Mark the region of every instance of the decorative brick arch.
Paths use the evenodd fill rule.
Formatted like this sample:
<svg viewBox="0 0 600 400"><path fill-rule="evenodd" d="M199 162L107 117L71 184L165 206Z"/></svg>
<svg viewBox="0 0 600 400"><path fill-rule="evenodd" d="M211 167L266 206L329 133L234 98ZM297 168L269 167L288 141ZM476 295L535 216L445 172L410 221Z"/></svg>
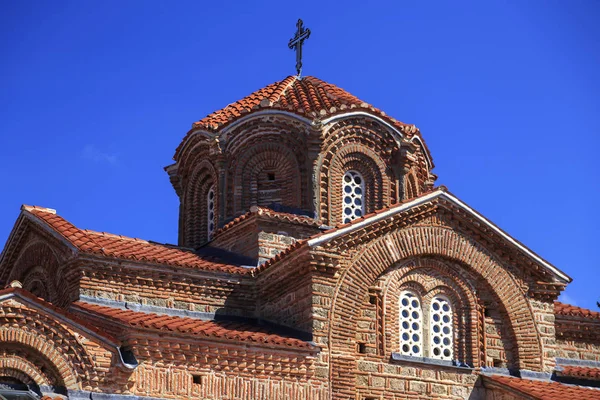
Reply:
<svg viewBox="0 0 600 400"><path fill-rule="evenodd" d="M8 278L8 282L15 280L21 281L26 289L35 289L35 295L43 298L47 301L56 304L60 303L59 298L60 297L56 288L58 283L63 281L59 258L51 246L40 240L35 240L27 245L20 253Z"/></svg>
<svg viewBox="0 0 600 400"><path fill-rule="evenodd" d="M272 137L263 137L263 143L258 143L244 150L243 154L233 157L234 162L230 165L230 181L233 186L229 192L233 193L232 210L232 215L236 215L244 211L248 211L250 207L257 204L266 206L269 204L262 204L258 193L262 185L271 185L267 187L271 190L277 190L277 197L282 205L298 208L302 208L302 191L304 179L302 180L300 164L295 153L287 145L274 141ZM272 185L276 189L270 189ZM270 178L274 179L269 183Z"/></svg>
<svg viewBox="0 0 600 400"><path fill-rule="evenodd" d="M364 180L365 193L363 198L365 202L365 215L390 204L390 197L385 195L390 192L390 174L385 164L375 152L361 145L349 145L338 150L332 158L329 171L322 179L326 181L327 191L322 192L321 203L326 202L330 225L340 225L343 219L342 182L344 174L348 171L353 170L359 172Z"/></svg>
<svg viewBox="0 0 600 400"><path fill-rule="evenodd" d="M58 373L59 382L63 384L65 388L78 390L82 389L78 380L78 375L85 376L84 371L78 371L65 355L58 351L56 345L48 341L41 335L29 332L22 328L0 328L0 341L5 345L16 344L20 346L22 350L29 349L38 358L49 360L50 363ZM90 371L87 371L89 377Z"/></svg>
<svg viewBox="0 0 600 400"><path fill-rule="evenodd" d="M405 200L415 198L420 194L419 188L413 171L410 171L405 175L404 180L404 189L405 187L404 196Z"/></svg>
<svg viewBox="0 0 600 400"><path fill-rule="evenodd" d="M297 157L306 154L306 137L310 135L311 131L311 126L305 120L299 119L295 114L262 114L258 113L242 123L233 127L228 127L221 133L221 137L225 144L223 150L226 153L233 156L243 153L254 144L261 143L263 140L274 141L288 147L296 152Z"/></svg>
<svg viewBox="0 0 600 400"><path fill-rule="evenodd" d="M353 353L355 344L352 336L347 333L355 331L361 303L367 295L369 286L385 271L397 263L409 258L426 256L441 257L458 263L468 268L470 272L489 282L501 307L506 310L507 318L513 332L519 332L513 338L517 348L516 364L520 369L539 370L543 369L541 358L542 346L534 322L534 317L524 294L519 290L514 289L519 287L515 279L495 257L479 244L449 228L438 226L414 226L391 232L360 247L351 261L340 271L331 308L331 321L328 332L331 355ZM354 368L348 366L348 358L332 356L330 366L330 383L333 393L355 391L354 386L350 384ZM539 354L538 358L532 358L532 354Z"/></svg>
<svg viewBox="0 0 600 400"><path fill-rule="evenodd" d="M421 296L423 311L428 308L432 298L438 294L442 294L449 299L454 308L454 326L456 327L454 353L460 361L466 362L476 367L481 366L480 347L477 341L478 333L481 328L478 317L479 303L475 295L475 289L472 283L475 278L465 269L444 260L440 260L427 257L410 258L389 268L377 281L377 286L382 289L382 296L385 312L384 328L385 332L385 355L389 357L391 352L399 352L399 332L398 328L399 314L398 300L402 291L408 289L416 292ZM427 320L424 320L424 332L428 332Z"/></svg>
<svg viewBox="0 0 600 400"><path fill-rule="evenodd" d="M182 215L183 221L180 221L180 227L183 227L182 244L188 247L197 248L208 240L208 223L207 196L210 189L215 186L215 210L218 210L218 204L220 200L217 175L216 169L208 159L199 161L185 186L182 205L183 210ZM218 219L218 213L215 213L215 219Z"/></svg>
<svg viewBox="0 0 600 400"><path fill-rule="evenodd" d="M92 340L87 341L85 346L80 342L79 335L55 319L47 315L18 302L7 303L2 303L0 310L0 320L3 324L0 328L0 342L4 348L11 348L28 349L32 359L37 357L43 360L49 360L49 365L56 370L65 387L69 389L80 389L82 384L90 387L97 384L103 372L97 370L95 355L102 354L103 358L114 359L116 350L108 350Z"/></svg>
<svg viewBox="0 0 600 400"><path fill-rule="evenodd" d="M29 360L19 356L15 355L2 354L0 358L0 376L9 376L21 381L26 385L49 386L57 383L52 381L38 368L38 367Z"/></svg>
<svg viewBox="0 0 600 400"><path fill-rule="evenodd" d="M368 119L364 120L349 118L338 122L327 128L323 133L320 154L315 165L316 195L317 210L322 221L333 226L342 224L342 179L345 172L352 169L360 172L365 181L365 202L366 214L398 202L397 193L398 181L393 171L393 160L398 160L399 144L389 131L376 121Z"/></svg>

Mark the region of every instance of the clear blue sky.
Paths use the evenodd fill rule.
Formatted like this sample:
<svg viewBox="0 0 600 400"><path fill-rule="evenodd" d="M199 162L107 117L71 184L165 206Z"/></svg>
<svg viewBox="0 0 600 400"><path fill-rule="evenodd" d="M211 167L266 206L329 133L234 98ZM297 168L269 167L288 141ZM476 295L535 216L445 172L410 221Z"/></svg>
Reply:
<svg viewBox="0 0 600 400"><path fill-rule="evenodd" d="M294 54L286 47L299 16L313 32L304 49L304 72L335 84L402 121L418 125L434 157L439 182L523 243L574 278L566 292L568 301L593 309L600 294L600 219L597 207L600 196L598 157L600 121L600 2L594 0L375 2L276 1L272 2L139 1L23 1L3 1L0 16L0 242L4 244L23 203L52 207L79 227L174 243L177 239L178 200L162 167L171 163L174 150L193 122L263 86L294 73Z"/></svg>

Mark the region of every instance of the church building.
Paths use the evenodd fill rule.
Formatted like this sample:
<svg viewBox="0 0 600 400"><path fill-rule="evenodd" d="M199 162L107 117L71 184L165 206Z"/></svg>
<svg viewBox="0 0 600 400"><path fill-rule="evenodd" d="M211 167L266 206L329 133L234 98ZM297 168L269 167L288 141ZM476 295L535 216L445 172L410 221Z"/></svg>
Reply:
<svg viewBox="0 0 600 400"><path fill-rule="evenodd" d="M178 244L167 244L85 229L68 222L68 211L24 205L0 257L0 399L147 400L159 399L354 400L407 399L600 399L600 313L556 301L571 278L490 221L443 186L437 186L433 160L422 134L414 125L403 123L333 84L299 73L267 86L194 123L174 152L174 163L164 168L180 201Z"/></svg>

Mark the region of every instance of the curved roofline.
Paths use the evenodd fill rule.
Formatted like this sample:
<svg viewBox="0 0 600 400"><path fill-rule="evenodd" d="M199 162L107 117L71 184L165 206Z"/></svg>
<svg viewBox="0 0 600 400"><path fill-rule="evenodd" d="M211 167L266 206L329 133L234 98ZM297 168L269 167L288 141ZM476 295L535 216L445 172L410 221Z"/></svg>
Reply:
<svg viewBox="0 0 600 400"><path fill-rule="evenodd" d="M176 161L180 160L181 154L185 152L188 145L194 137L200 134L205 134L207 139L217 137L224 137L225 141L227 139L227 135L231 130L253 118L265 115L272 115L276 114L283 115L294 118L312 127L314 120L309 119L291 111L266 108L252 111L227 125L219 132L212 132L208 130L203 126L194 126L188 132L179 146L173 158Z"/></svg>
<svg viewBox="0 0 600 400"><path fill-rule="evenodd" d="M183 140L179 145L175 153L172 158L177 163L178 163L182 153L186 151L187 146L191 143L192 139L199 135L205 136L206 139L214 138L219 134L215 132L211 132L204 127L200 126L195 127L193 126L186 134Z"/></svg>
<svg viewBox="0 0 600 400"><path fill-rule="evenodd" d="M237 119L224 127L221 131L220 135L224 135L226 139L228 133L236 127L247 121L259 116L272 114L270 115L278 114L288 116L294 118L311 126L312 126L315 120L307 118L290 111L268 108L270 109L260 109L249 113Z"/></svg>
<svg viewBox="0 0 600 400"><path fill-rule="evenodd" d="M322 121L323 124L327 124L336 120L354 116L366 116L374 119L381 123L390 129L398 134L403 140L406 136L397 127L380 116L374 114L367 111L350 111L348 112L342 113L331 116ZM433 169L434 165L430 153L423 140L419 135L415 135L408 141L412 142L416 140L418 141L424 153L429 170Z"/></svg>
<svg viewBox="0 0 600 400"><path fill-rule="evenodd" d="M334 115L321 121L324 124L328 124L338 119L342 119L351 117L356 116L367 116L376 120L395 132L399 135L402 140L405 137L399 129L384 119L378 116L368 112L364 111L350 111Z"/></svg>
<svg viewBox="0 0 600 400"><path fill-rule="evenodd" d="M424 140L420 137L420 136L416 135L410 139L411 142L415 140L417 140L422 148L428 165L429 170L432 170L435 166L431 157L429 150L425 144Z"/></svg>
<svg viewBox="0 0 600 400"><path fill-rule="evenodd" d="M409 209L428 203L437 198L442 198L452 203L466 211L472 216L512 245L539 264L567 283L571 282L572 278L542 258L517 240L512 237L478 212L450 193L445 188L441 187L436 190L407 202L381 211L371 216L366 216L340 228L336 228L330 231L315 235L306 242L309 247L314 247L319 246L339 237L356 231L364 227L385 219Z"/></svg>

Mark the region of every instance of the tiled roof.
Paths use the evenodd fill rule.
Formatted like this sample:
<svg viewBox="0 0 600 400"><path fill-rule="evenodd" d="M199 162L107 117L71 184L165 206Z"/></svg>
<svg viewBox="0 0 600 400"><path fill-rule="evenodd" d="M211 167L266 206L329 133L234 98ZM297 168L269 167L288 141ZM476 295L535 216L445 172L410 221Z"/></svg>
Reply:
<svg viewBox="0 0 600 400"><path fill-rule="evenodd" d="M584 387L580 386L563 384L556 382L535 380L523 379L512 377L497 375L492 376L484 376L484 380L493 384L497 384L502 387L519 394L524 397L529 396L534 399L553 400L575 399L600 400L600 389Z"/></svg>
<svg viewBox="0 0 600 400"><path fill-rule="evenodd" d="M585 379L596 380L600 380L600 368L587 367L581 366L563 366L557 371L561 376L566 376Z"/></svg>
<svg viewBox="0 0 600 400"><path fill-rule="evenodd" d="M167 245L149 242L145 240L101 232L80 229L58 215L53 210L32 206L23 206L23 209L46 224L80 251L86 253L101 256L135 261L139 261L205 270L248 275L252 273L251 269L225 263L218 260L199 256L190 250Z"/></svg>
<svg viewBox="0 0 600 400"><path fill-rule="evenodd" d="M16 287L11 287L0 290L0 298L9 295L28 300L39 307L49 310L53 313L58 315L82 327L87 329L109 341L115 344L118 343L117 339L106 332L91 324L90 323L74 314L56 306L36 296L24 289Z"/></svg>
<svg viewBox="0 0 600 400"><path fill-rule="evenodd" d="M215 237L224 232L255 215L265 217L279 221L303 224L307 226L319 227L320 225L316 220L307 216L275 211L265 207L261 207L255 206L250 211L235 218L216 231L214 235Z"/></svg>
<svg viewBox="0 0 600 400"><path fill-rule="evenodd" d="M290 348L313 349L312 345L305 341L276 332L266 327L253 325L249 323L233 321L210 321L178 316L172 316L121 309L78 301L74 303L76 307L82 310L117 322L127 326L163 331L167 331L179 334L192 335L209 338L264 345Z"/></svg>
<svg viewBox="0 0 600 400"><path fill-rule="evenodd" d="M580 317L591 320L596 320L600 321L600 312L598 312L583 308L572 305L559 302L555 302L554 305L555 314L565 316Z"/></svg>
<svg viewBox="0 0 600 400"><path fill-rule="evenodd" d="M256 91L240 100L230 104L224 108L208 115L193 125L210 129L216 129L233 121L239 117L259 107L280 109L293 112L308 117L319 117L328 116L350 108L361 108L368 109L378 115L384 117L389 121L400 126L406 125L389 117L381 111L364 102L353 95L338 87L323 81L315 77L308 76L301 79L296 76L289 76L283 80L276 82Z"/></svg>
<svg viewBox="0 0 600 400"><path fill-rule="evenodd" d="M276 82L256 91L242 99L228 105L224 108L212 113L193 124L193 128L186 136L176 151L175 158L177 158L182 145L195 128L203 128L207 130L217 130L233 122L239 118L253 111L261 109L275 109L287 111L309 118L323 118L348 112L353 109L369 112L376 116L380 117L400 129L407 125L388 116L382 111L364 102L341 88L311 76L302 77L301 79L296 76L289 76L281 81Z"/></svg>

